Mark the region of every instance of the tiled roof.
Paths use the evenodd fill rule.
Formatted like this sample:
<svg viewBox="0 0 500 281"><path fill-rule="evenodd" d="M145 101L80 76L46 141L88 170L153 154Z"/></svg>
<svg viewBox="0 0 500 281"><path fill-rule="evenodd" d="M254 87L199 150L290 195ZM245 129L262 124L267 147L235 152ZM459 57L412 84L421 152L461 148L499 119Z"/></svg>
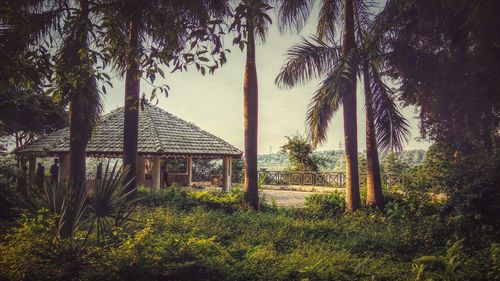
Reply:
<svg viewBox="0 0 500 281"><path fill-rule="evenodd" d="M185 121L171 114L156 106L146 103L143 108L139 110L139 130L138 153L143 154L156 154L177 156L190 155L202 157L227 156L240 157L242 152L225 141L201 129L195 125ZM123 147L123 107L103 116L94 130L86 149L88 155L121 155ZM31 153L38 154L57 154L69 152L69 129L65 128L40 138L16 150L17 154Z"/></svg>

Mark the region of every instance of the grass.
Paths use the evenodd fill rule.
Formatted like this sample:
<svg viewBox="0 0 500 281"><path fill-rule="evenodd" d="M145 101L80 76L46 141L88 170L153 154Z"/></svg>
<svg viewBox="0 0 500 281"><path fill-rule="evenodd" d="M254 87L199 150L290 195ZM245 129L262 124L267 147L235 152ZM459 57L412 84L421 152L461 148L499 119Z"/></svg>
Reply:
<svg viewBox="0 0 500 281"><path fill-rule="evenodd" d="M211 191L190 192L172 189L158 192L141 191L142 198L133 219L126 228L113 230L105 247L87 246L77 260L82 266L75 269L71 262L62 262L56 258L43 256L44 251L35 251L30 249L47 247L47 220L42 218L21 220L18 227L3 238L4 242L0 245L0 277L12 280L28 280L32 277L38 280L65 280L69 276L76 280L408 280L432 278L436 280L496 280L500 275L500 248L491 237L481 236L488 243L474 248L464 248L451 219L443 215L441 205L417 197L411 198L395 195L389 196L386 212L363 210L347 214L343 212L343 199L341 194L316 195L308 198L304 209L282 209L263 202L263 212L257 213L240 208L241 194L238 189L227 195Z"/></svg>

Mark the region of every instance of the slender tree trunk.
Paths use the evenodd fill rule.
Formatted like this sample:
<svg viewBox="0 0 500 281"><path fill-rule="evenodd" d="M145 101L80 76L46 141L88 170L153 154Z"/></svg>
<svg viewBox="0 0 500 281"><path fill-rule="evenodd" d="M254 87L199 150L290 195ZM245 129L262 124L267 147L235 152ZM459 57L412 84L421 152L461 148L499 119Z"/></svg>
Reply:
<svg viewBox="0 0 500 281"><path fill-rule="evenodd" d="M245 166L244 195L244 200L252 209L257 210L259 209L258 197L258 182L257 159L258 131L258 85L255 60L255 46L253 25L249 24L248 26L247 47L247 57L244 82L244 123L245 145Z"/></svg>
<svg viewBox="0 0 500 281"><path fill-rule="evenodd" d="M371 207L375 207L381 210L383 210L385 206L381 183L380 166L379 161L375 126L374 121L373 97L371 90L367 63L363 67L363 75L366 105L366 147L367 169L367 200L366 204Z"/></svg>
<svg viewBox="0 0 500 281"><path fill-rule="evenodd" d="M70 154L70 181L73 189L76 190L85 188L86 172L86 146L89 139L88 134L91 134L87 130L89 121L83 118L83 113L78 110L82 108L77 104L79 98L75 95L72 99L70 107Z"/></svg>
<svg viewBox="0 0 500 281"><path fill-rule="evenodd" d="M90 135L91 126L89 126L89 120L85 120L85 106L82 102L84 93L80 92L76 89L75 93L71 93L69 118L70 136L70 180L72 187L75 190L85 188L86 166L86 148ZM75 48L76 53L72 55L74 65L80 65L84 63L79 53L80 50L87 48L87 37L88 27L86 26L89 16L89 5L88 0L81 0L80 3L81 12L80 19L81 24L78 28L77 35L77 48ZM79 82L85 84L84 80Z"/></svg>
<svg viewBox="0 0 500 281"><path fill-rule="evenodd" d="M134 14L129 21L128 39L129 43L128 64L126 72L125 85L124 129L123 150L123 165L128 168L127 181L131 180L130 190L137 188L137 166L138 144L138 129L140 93L140 83L138 57L139 41L139 30L140 18L138 14Z"/></svg>
<svg viewBox="0 0 500 281"><path fill-rule="evenodd" d="M60 234L61 238L68 238L72 236L76 221L77 214L77 210L76 206L80 195L84 193L86 188L86 146L89 140L91 127L89 124L90 121L85 119L85 104L81 101L86 98L81 96L86 93L78 91L81 89L72 90L76 92L70 93L69 127L70 129L70 149L69 153L70 171L70 190L68 201L66 205L67 208L64 214L63 223L60 230ZM80 0L80 7L81 11L80 18L81 23L77 32L77 48L75 48L76 53L71 55L73 65L81 65L84 63L79 53L79 50L87 48L87 37L88 27L86 26L89 16L89 5L88 0ZM80 81L84 85L86 82Z"/></svg>
<svg viewBox="0 0 500 281"><path fill-rule="evenodd" d="M343 108L344 126L345 142L346 164L346 208L349 210L355 210L359 208L360 204L359 182L358 165L357 130L356 101L356 74L353 66L353 70L350 74L353 83L347 87L345 94L343 96ZM347 58L352 50L355 48L353 4L353 0L345 0L344 7L344 29L343 36L342 57Z"/></svg>

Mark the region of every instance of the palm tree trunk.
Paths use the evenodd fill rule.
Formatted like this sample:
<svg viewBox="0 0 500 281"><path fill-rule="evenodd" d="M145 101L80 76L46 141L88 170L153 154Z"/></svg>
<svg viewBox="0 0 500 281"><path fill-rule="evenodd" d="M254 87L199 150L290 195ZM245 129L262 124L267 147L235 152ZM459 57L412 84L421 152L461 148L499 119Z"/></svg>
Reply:
<svg viewBox="0 0 500 281"><path fill-rule="evenodd" d="M348 86L344 95L343 96L343 106L344 128L345 140L346 162L346 208L349 210L354 210L359 208L360 204L359 182L358 165L357 130L356 101L356 75L354 66L352 66L350 76L353 82ZM354 27L353 2L352 0L345 0L344 7L344 27L342 53L343 58L346 59L355 47Z"/></svg>
<svg viewBox="0 0 500 281"><path fill-rule="evenodd" d="M244 200L252 209L257 210L259 209L258 197L258 182L257 159L258 131L258 86L255 59L255 46L253 25L248 23L247 50L247 57L244 82L244 123L245 145L245 166L244 195Z"/></svg>
<svg viewBox="0 0 500 281"><path fill-rule="evenodd" d="M128 66L126 71L125 86L124 126L123 153L123 165L128 168L127 181L131 181L129 188L131 190L136 188L137 184L136 176L137 170L138 140L138 128L140 93L140 78L138 77L139 69L137 58L139 46L139 28L140 18L138 14L134 14L129 21L128 42L129 40Z"/></svg>
<svg viewBox="0 0 500 281"><path fill-rule="evenodd" d="M78 195L85 191L86 187L86 148L90 135L91 126L90 121L85 119L85 106L81 101L85 98L80 95L85 94L76 92L71 94L69 118L70 138L70 149L69 153L70 171L70 198L68 198L67 208L64 215L63 223L60 230L60 235L62 239L72 237L74 228L76 212L75 205ZM78 41L75 50L77 52L87 47L87 31L86 23L89 17L89 5L88 0L80 0L80 7L81 10L80 19L81 24L78 28L77 35ZM83 62L78 52L77 53L72 55L74 65L81 65Z"/></svg>
<svg viewBox="0 0 500 281"><path fill-rule="evenodd" d="M78 109L82 109L78 104L78 98L74 94L70 107L70 127L70 181L74 190L85 188L86 170L86 148L89 138L88 126L87 120L84 120L83 115Z"/></svg>
<svg viewBox="0 0 500 281"><path fill-rule="evenodd" d="M383 210L385 206L381 183L380 167L378 153L374 120L373 97L371 91L368 67L365 62L363 66L363 75L366 105L366 147L367 169L367 200L366 204L371 207L375 207L381 210Z"/></svg>

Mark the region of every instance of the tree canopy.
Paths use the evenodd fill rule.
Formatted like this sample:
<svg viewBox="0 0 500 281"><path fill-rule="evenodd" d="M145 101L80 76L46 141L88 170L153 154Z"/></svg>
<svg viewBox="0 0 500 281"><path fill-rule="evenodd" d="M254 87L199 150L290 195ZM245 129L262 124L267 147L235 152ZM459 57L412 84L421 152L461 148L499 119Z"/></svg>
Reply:
<svg viewBox="0 0 500 281"><path fill-rule="evenodd" d="M478 141L491 148L500 128L500 86L499 82L500 70L498 66L500 59L500 21L498 15L500 11L500 2L494 0L476 1L451 1L441 0L415 1L393 1L389 1L377 18L378 30L381 34L388 60L389 73L397 83L399 95L406 105L416 105L420 112L420 126L423 137L433 140L445 140L461 149L470 149L471 144Z"/></svg>
<svg viewBox="0 0 500 281"><path fill-rule="evenodd" d="M324 158L315 154L314 153L314 149L310 142L308 141L306 137L298 134L291 136L286 136L287 141L288 142L281 146L281 153L287 154L288 156L290 167L292 170L301 171L314 171L316 172L327 165L327 160Z"/></svg>

